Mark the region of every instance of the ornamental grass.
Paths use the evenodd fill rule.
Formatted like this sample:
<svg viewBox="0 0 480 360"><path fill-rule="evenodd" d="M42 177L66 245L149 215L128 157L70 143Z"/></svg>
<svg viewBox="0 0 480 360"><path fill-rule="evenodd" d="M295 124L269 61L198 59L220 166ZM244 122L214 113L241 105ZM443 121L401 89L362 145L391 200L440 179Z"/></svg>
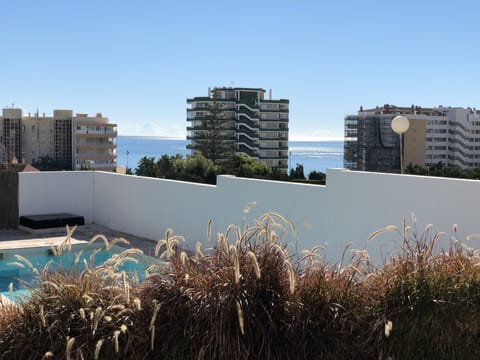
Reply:
<svg viewBox="0 0 480 360"><path fill-rule="evenodd" d="M480 358L480 280L478 251L453 238L445 249L438 246L443 234L433 232L430 225L420 233L405 224L401 229L389 226L372 234L370 242L387 232L398 232L399 250L379 266L372 266L367 252L346 247L343 258L333 265L322 260L320 247L292 255L282 240L295 232L295 227L279 214L267 213L247 227L229 226L224 233L212 234L209 223L207 246L198 243L194 252L185 252L182 247L184 239L168 229L156 248L155 254L161 261L145 269L145 280L132 279L119 269L122 263L135 260L140 250L127 249L98 266L86 260L81 271L52 271L49 267L34 269L41 283L28 297L14 305L4 305L0 310L0 359L38 359L55 358L78 359L405 359ZM91 240L102 240L105 247L124 240L117 239L110 242L102 235ZM69 230L66 242L51 252L68 251ZM16 266L30 267L29 260L19 257Z"/></svg>

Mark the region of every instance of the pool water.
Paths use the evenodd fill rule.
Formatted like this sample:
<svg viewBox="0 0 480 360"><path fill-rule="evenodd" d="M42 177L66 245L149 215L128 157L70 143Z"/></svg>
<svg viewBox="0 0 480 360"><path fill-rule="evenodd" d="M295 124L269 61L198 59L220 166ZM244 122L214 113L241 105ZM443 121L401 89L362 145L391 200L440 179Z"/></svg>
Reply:
<svg viewBox="0 0 480 360"><path fill-rule="evenodd" d="M99 251L95 254L93 265L97 266L102 264L116 253L122 252L126 249L115 245L108 251L102 246L93 244L74 244L71 251L65 251L59 256L55 256L49 247L43 247L23 249L7 250L0 251L0 293L8 299L14 302L22 297L28 296L29 289L37 287L37 278L30 267L15 257L15 255L20 255L27 259L38 271L42 270L48 262L51 262L50 267L51 270L63 269L82 270L85 268L84 259L89 265L91 256L94 251ZM118 270L124 271L131 276L135 276L140 280L145 279L145 269L152 264L161 260L143 255L133 257L139 261L137 263L130 261L124 262ZM10 264L14 262L24 264L25 268ZM13 291L9 288L13 285Z"/></svg>

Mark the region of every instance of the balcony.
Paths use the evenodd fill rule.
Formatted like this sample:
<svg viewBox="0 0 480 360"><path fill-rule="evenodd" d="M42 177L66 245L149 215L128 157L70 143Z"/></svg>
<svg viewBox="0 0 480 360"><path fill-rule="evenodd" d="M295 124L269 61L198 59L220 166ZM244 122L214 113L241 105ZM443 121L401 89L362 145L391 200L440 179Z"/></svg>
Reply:
<svg viewBox="0 0 480 360"><path fill-rule="evenodd" d="M99 159L108 160L106 159L112 160L116 160L117 156L116 154L110 154L90 153L78 153L76 154L75 155L75 160L95 160Z"/></svg>
<svg viewBox="0 0 480 360"><path fill-rule="evenodd" d="M74 136L77 137L81 138L90 137L90 138L95 137L99 138L112 137L117 137L117 131L112 131L108 132L104 131L94 131L88 130L90 131L75 131Z"/></svg>
<svg viewBox="0 0 480 360"><path fill-rule="evenodd" d="M76 148L81 149L114 149L118 146L115 144L101 144L83 143L77 142L75 145Z"/></svg>

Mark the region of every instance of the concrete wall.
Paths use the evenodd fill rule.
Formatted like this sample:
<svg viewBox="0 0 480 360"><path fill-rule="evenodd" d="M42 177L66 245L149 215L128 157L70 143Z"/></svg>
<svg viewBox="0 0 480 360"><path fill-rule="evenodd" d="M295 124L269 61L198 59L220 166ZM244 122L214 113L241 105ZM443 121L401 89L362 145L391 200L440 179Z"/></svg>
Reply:
<svg viewBox="0 0 480 360"><path fill-rule="evenodd" d="M228 176L220 176L215 186L98 172L29 173L20 175L20 215L25 214L65 211L84 215L88 223L93 222L121 231L153 239L161 239L168 226L187 238L187 247L194 248L196 241L205 241L208 221L213 220L213 232L224 232L227 226L232 223L243 226L266 212L277 212L295 223L296 235L284 235L283 241L288 243L291 252L299 252L317 245L325 245L324 257L332 263L339 260L347 243L352 242L351 248L368 249L373 260L377 262L401 244L401 236L396 233L386 234L368 243L367 238L373 232L387 225L395 225L401 228L405 218L410 222L411 213L415 213L417 232L421 235L426 224L433 223L435 230L447 232L442 246L447 247L452 233L452 224L458 224L457 239L464 240L467 234L480 233L480 223L477 210L480 202L480 181L433 178L417 176L354 172L346 170L328 170L327 175L327 186L317 186L237 178ZM242 211L248 202L257 202L247 215Z"/></svg>
<svg viewBox="0 0 480 360"><path fill-rule="evenodd" d="M86 222L90 223L94 222L93 212L94 196L93 190L94 186L94 172L85 171L77 172L64 171L62 172L41 172L19 173L19 215L29 215L59 213L66 212L84 216Z"/></svg>
<svg viewBox="0 0 480 360"><path fill-rule="evenodd" d="M152 239L163 239L166 228L172 228L176 234L186 237L194 248L196 241L202 241L206 239L207 225L211 215L215 210L218 193L216 186L124 175L95 171L94 208L95 222L113 229Z"/></svg>

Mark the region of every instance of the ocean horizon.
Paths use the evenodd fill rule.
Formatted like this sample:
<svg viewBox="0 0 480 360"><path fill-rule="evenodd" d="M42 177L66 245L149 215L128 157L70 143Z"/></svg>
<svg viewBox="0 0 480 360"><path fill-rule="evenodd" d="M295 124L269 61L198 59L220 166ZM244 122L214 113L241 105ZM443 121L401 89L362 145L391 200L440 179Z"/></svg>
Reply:
<svg viewBox="0 0 480 360"><path fill-rule="evenodd" d="M117 141L117 164L131 168L133 172L143 156L158 158L165 154L172 156L178 154L185 156L191 153L185 146L190 142L184 139L152 136L118 136ZM295 168L297 164L302 164L304 168L304 173L306 177L311 171L319 171L324 172L329 168L343 168L343 141L289 141L289 169Z"/></svg>

